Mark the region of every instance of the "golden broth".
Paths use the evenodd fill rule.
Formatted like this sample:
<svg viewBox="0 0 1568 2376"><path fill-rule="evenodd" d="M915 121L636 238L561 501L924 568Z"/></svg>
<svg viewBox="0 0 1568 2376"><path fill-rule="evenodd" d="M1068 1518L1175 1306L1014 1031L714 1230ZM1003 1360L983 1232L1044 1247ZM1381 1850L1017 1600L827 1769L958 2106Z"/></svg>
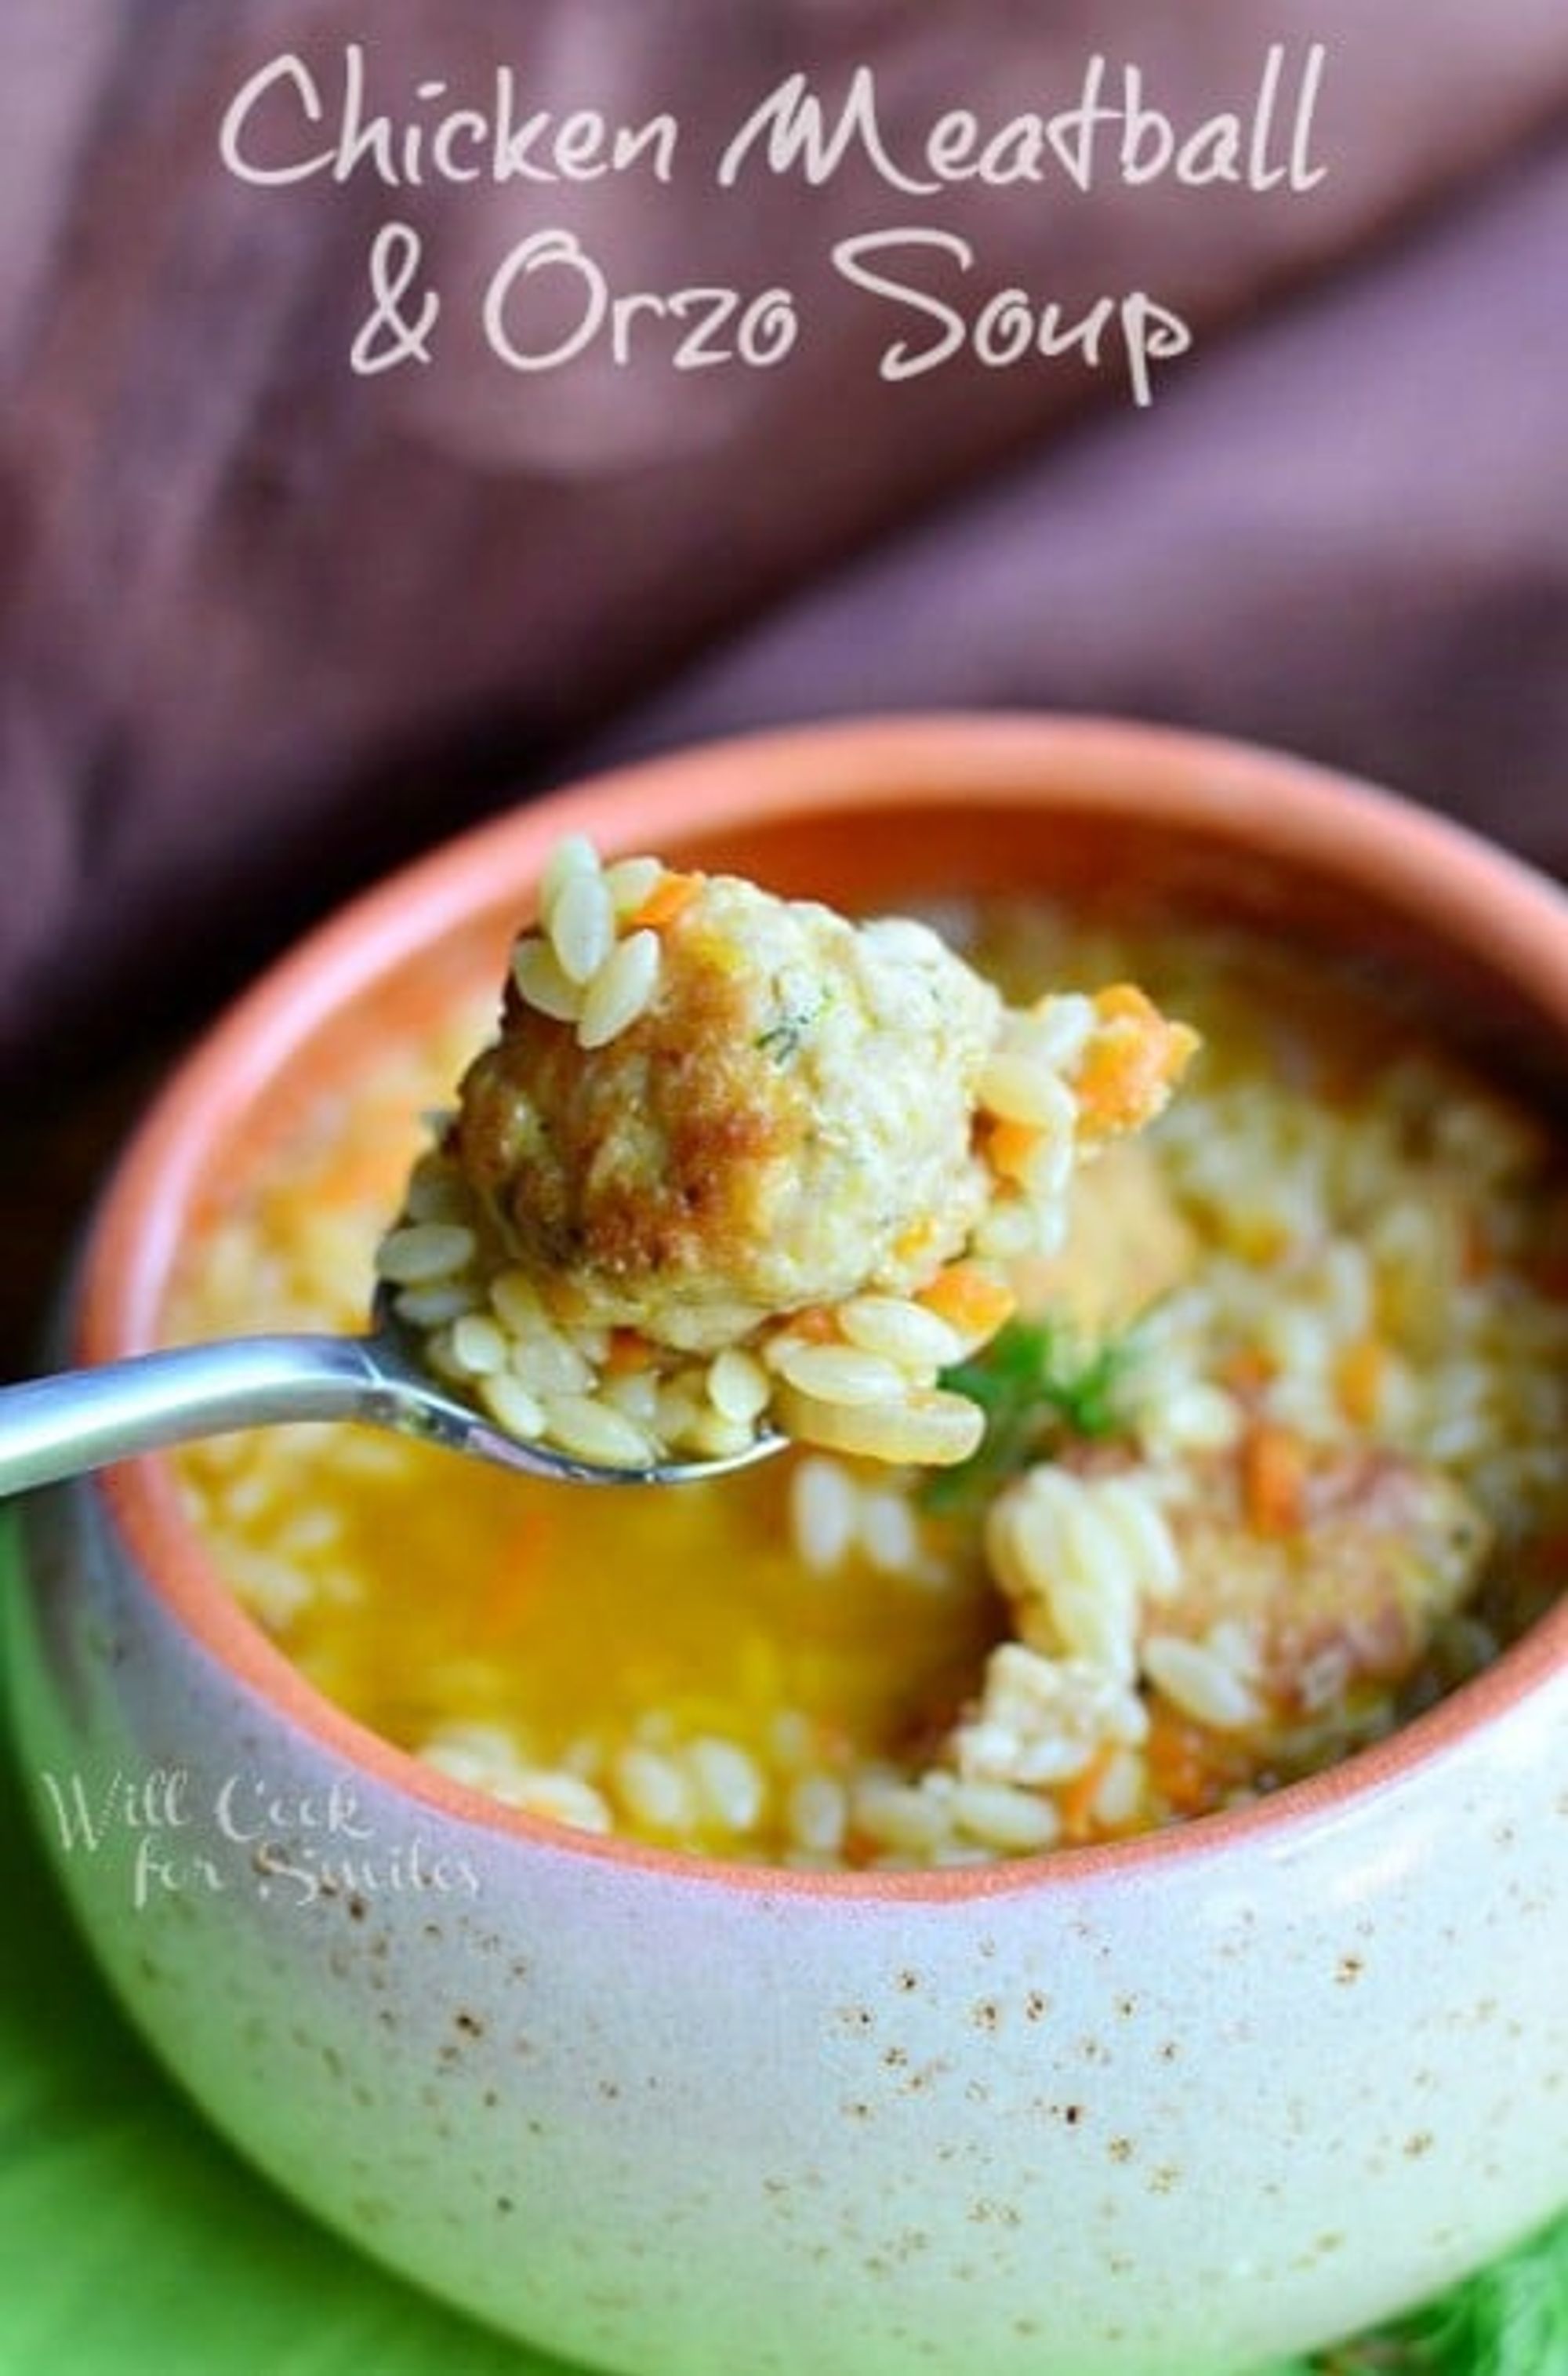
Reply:
<svg viewBox="0 0 1568 2376"><path fill-rule="evenodd" d="M797 1454L715 1485L670 1491L533 1484L410 1443L343 1429L299 1429L208 1443L182 1456L193 1513L235 1591L315 1686L374 1730L507 1799L555 1812L549 1777L569 1776L594 1824L725 1853L807 1863L977 1861L1022 1848L1131 1831L1221 1803L1337 1754L1463 1675L1560 1586L1568 1526L1568 1341L1562 1172L1537 1123L1420 1044L1387 992L1236 936L1087 927L1021 900L935 920L1014 995L1133 977L1206 1035L1192 1083L1154 1134L1194 1263L1170 1303L1188 1317L1152 1360L1153 1394L1265 1396L1269 1426L1424 1457L1437 1445L1489 1515L1498 1547L1470 1610L1434 1627L1430 1653L1396 1682L1357 1690L1310 1736L1206 1728L1145 1681L1136 1738L1108 1737L1061 1786L1030 1793L974 1779L945 1745L1013 1620L981 1555L982 1509L934 1516L914 1478L846 1461L849 1494L902 1500L905 1552L890 1557L868 1522L840 1558L803 1556ZM444 1095L483 1024L468 1016L321 1115L272 1179L193 1249L170 1318L173 1336L273 1326L355 1326L375 1244L419 1143L418 1113ZM750 1792L707 1788L680 1759L705 1741L755 1770Z"/></svg>

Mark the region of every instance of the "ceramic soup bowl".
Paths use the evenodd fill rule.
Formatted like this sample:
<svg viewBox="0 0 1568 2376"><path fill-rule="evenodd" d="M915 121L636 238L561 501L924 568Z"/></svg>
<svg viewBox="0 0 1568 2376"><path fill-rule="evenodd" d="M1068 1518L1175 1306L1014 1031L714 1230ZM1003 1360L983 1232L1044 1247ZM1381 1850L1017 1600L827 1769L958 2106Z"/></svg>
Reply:
<svg viewBox="0 0 1568 2376"><path fill-rule="evenodd" d="M113 1985L170 2069L248 2156L322 2219L411 2280L564 2357L643 2376L898 2376L926 2367L1033 2376L1225 2376L1370 2323L1484 2262L1568 2198L1568 1608L1560 1607L1486 1671L1380 1745L1251 1806L1121 1844L950 1872L833 1875L741 1868L566 1832L478 1796L375 1738L308 1688L212 1574L162 1461L148 1460L34 1498L24 1510L28 1582L7 1614L22 1761L64 1888ZM547 849L567 830L855 906L951 888L1076 890L1124 879L1338 949L1374 949L1568 1081L1568 902L1502 855L1391 798L1257 750L1113 722L946 718L826 727L670 756L543 801L458 841L362 899L273 970L189 1059L125 1157L90 1231L71 1322L77 1356L100 1360L156 1343L172 1262L237 1167L264 1168L308 1103L499 966Z"/></svg>

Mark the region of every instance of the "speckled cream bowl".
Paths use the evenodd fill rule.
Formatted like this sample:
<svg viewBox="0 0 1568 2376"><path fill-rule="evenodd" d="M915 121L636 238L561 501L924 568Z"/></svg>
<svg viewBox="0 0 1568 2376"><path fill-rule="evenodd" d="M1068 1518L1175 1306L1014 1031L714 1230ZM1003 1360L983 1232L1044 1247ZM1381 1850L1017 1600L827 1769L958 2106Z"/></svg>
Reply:
<svg viewBox="0 0 1568 2376"><path fill-rule="evenodd" d="M9 1612L23 1760L65 1888L115 1986L170 2067L255 2162L348 2238L472 2312L568 2357L643 2376L892 2376L925 2368L1024 2376L1224 2376L1369 2323L1492 2255L1568 2197L1568 1608L1393 1741L1252 1809L1122 1846L940 1875L821 1876L727 1867L565 1833L494 1805L393 1751L315 1695L224 1594L181 1517L167 1467L152 1460L35 1500L25 1514L30 1582ZM498 967L545 849L566 829L853 904L951 885L1073 887L1133 875L1186 900L1397 958L1568 1080L1568 902L1496 853L1396 802L1259 751L1108 722L947 719L833 727L677 755L540 803L457 843L355 906L274 971L198 1049L130 1148L90 1234L77 1311L77 1351L96 1359L156 1342L172 1261L237 1167L262 1168L308 1103Z"/></svg>

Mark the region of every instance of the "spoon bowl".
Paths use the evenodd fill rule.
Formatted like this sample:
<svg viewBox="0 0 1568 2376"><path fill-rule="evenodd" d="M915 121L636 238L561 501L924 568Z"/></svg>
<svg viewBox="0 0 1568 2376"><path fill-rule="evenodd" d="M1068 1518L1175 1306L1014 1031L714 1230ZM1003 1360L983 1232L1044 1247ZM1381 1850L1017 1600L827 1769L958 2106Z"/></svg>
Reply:
<svg viewBox="0 0 1568 2376"><path fill-rule="evenodd" d="M716 1478L751 1466L782 1448L783 1437L766 1432L739 1452L707 1459L671 1459L626 1467L598 1464L505 1432L476 1407L446 1389L422 1361L415 1335L399 1318L385 1286L375 1292L370 1332L360 1337L299 1334L234 1338L138 1355L0 1388L0 1497L93 1470L112 1461L240 1429L300 1421L342 1420L391 1430L526 1475L583 1484L670 1485Z"/></svg>

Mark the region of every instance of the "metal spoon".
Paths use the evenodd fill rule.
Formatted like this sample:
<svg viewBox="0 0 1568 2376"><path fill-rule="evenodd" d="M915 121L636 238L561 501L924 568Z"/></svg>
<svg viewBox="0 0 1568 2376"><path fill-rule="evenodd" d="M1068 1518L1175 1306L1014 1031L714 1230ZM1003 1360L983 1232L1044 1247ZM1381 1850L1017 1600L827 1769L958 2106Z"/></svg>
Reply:
<svg viewBox="0 0 1568 2376"><path fill-rule="evenodd" d="M465 1453L528 1475L592 1484L670 1484L717 1477L748 1467L782 1448L783 1437L766 1432L741 1452L712 1459L662 1461L637 1469L601 1466L505 1433L481 1411L442 1387L422 1362L413 1338L381 1289L374 1300L372 1332L361 1338L302 1334L240 1338L168 1349L0 1388L0 1497L39 1486L125 1457L239 1429L304 1420L354 1420Z"/></svg>

